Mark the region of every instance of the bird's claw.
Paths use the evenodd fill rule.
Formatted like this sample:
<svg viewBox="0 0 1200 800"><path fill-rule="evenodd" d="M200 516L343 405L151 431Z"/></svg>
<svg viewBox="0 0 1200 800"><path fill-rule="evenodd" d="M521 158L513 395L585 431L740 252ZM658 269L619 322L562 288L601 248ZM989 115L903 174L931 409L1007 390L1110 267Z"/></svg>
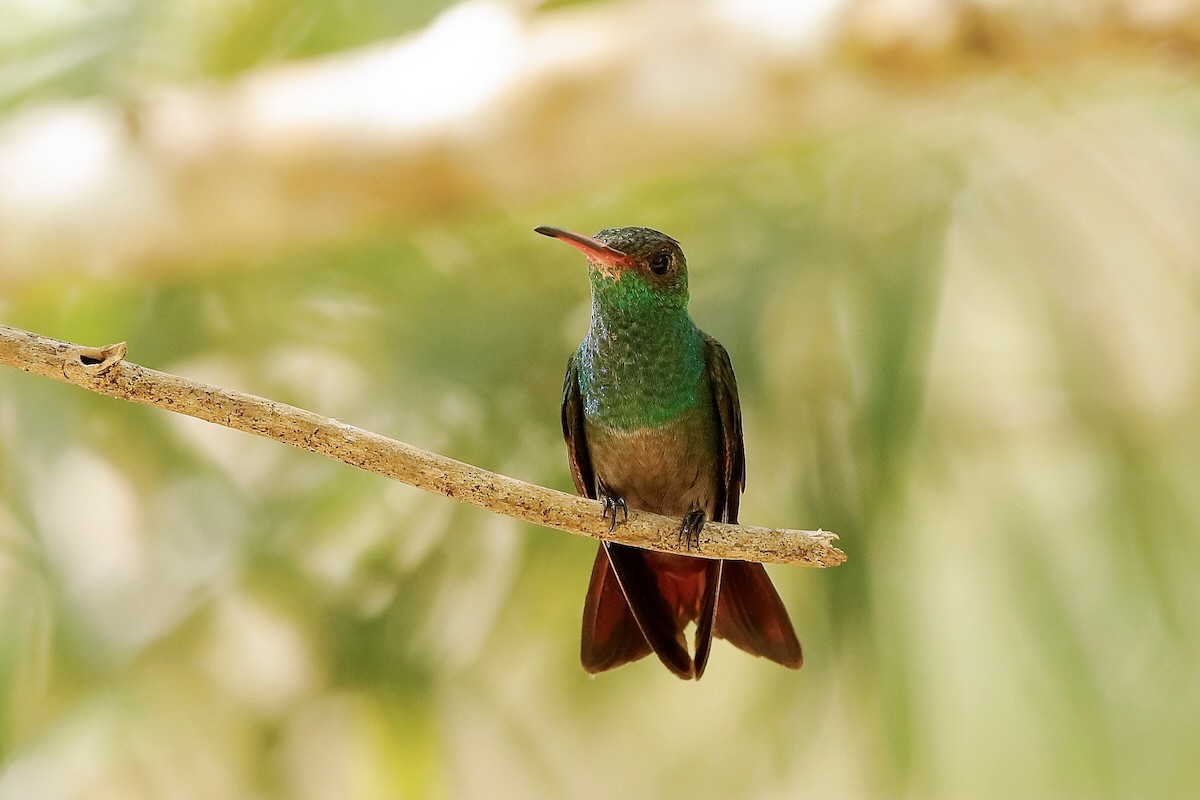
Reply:
<svg viewBox="0 0 1200 800"><path fill-rule="evenodd" d="M686 543L686 548L690 551L694 547L698 549L700 542L700 535L707 520L705 512L701 510L691 512L684 516L681 522L678 538L678 543Z"/></svg>
<svg viewBox="0 0 1200 800"><path fill-rule="evenodd" d="M614 530L617 524L617 519L618 509L621 513L624 521L628 521L628 508L626 502L623 497L613 495L605 493L601 497L603 505L602 519L609 519L611 516L610 528L610 532Z"/></svg>

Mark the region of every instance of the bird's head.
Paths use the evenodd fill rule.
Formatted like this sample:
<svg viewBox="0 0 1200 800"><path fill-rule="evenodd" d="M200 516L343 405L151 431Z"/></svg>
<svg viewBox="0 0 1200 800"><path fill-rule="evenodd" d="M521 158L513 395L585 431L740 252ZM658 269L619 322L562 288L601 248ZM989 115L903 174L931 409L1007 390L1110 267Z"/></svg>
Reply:
<svg viewBox="0 0 1200 800"><path fill-rule="evenodd" d="M678 241L654 229L641 227L605 228L591 237L557 228L540 225L535 232L558 239L581 251L588 259L593 295L602 305L615 304L635 309L644 306L686 308L688 303L687 262Z"/></svg>

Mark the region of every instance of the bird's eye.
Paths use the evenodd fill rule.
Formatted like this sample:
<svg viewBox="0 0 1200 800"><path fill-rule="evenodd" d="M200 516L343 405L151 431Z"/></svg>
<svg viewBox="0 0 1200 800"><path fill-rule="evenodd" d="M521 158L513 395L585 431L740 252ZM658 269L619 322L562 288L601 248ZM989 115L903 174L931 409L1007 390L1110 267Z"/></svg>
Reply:
<svg viewBox="0 0 1200 800"><path fill-rule="evenodd" d="M663 275L668 271L671 265L671 255L665 251L654 256L650 263L651 270L658 275Z"/></svg>

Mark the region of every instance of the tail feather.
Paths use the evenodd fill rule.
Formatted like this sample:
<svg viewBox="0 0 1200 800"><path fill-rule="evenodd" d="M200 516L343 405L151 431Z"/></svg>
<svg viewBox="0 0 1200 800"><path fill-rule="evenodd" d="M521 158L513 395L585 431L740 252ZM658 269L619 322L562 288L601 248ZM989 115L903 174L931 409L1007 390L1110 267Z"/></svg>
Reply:
<svg viewBox="0 0 1200 800"><path fill-rule="evenodd" d="M800 668L803 662L802 650L786 610L762 564L751 562L726 560L716 612L715 634L745 651L794 669Z"/></svg>
<svg viewBox="0 0 1200 800"><path fill-rule="evenodd" d="M649 645L665 666L680 678L689 679L694 676L693 662L682 633L682 626L662 590L657 571L647 561L647 551L606 541L603 548L609 559L612 572L627 602L628 608Z"/></svg>
<svg viewBox="0 0 1200 800"><path fill-rule="evenodd" d="M586 671L593 674L611 669L642 658L651 652L651 648L632 614L614 574L604 548L600 547L597 552L584 608L581 644L581 662Z"/></svg>
<svg viewBox="0 0 1200 800"><path fill-rule="evenodd" d="M664 556L606 541L597 553L584 609L580 658L586 671L596 674L642 658L653 652L678 678L697 679L704 673L714 635L749 653L797 670L803 664L802 652L786 610L761 563L726 560L706 561L704 569L681 573ZM695 659L689 653L683 635L684 625L695 619Z"/></svg>

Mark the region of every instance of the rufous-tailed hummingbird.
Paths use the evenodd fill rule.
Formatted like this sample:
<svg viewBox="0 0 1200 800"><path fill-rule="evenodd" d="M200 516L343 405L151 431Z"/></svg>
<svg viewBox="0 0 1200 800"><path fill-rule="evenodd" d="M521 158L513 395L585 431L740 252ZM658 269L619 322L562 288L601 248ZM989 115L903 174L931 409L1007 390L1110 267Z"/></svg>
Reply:
<svg viewBox="0 0 1200 800"><path fill-rule="evenodd" d="M653 229L633 227L600 230L593 238L544 225L535 230L571 245L588 257L592 313L586 338L568 361L560 415L574 484L580 494L602 501L613 526L631 508L682 518L680 535L696 548L707 519L735 523L745 480L745 463L739 397L729 356L720 343L697 328L688 312L689 295L685 257L677 241ZM786 610L761 564L659 553L605 541L596 555L583 613L581 660L588 673L609 670L654 652L668 669L683 679L702 677L715 635L748 652L796 669L802 665L802 652ZM694 655L688 651L683 629L695 621Z"/></svg>

